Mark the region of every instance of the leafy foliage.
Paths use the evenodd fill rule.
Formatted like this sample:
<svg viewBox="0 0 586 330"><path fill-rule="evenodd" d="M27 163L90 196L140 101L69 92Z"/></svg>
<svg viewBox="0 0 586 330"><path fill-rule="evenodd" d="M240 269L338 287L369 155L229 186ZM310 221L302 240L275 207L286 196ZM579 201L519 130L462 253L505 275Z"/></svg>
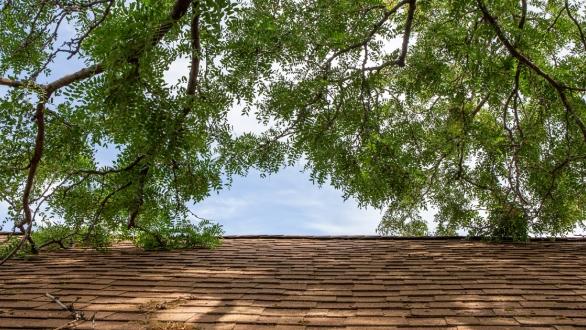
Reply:
<svg viewBox="0 0 586 330"><path fill-rule="evenodd" d="M288 153L305 156L314 181L321 184L328 181L365 205L388 208L378 229L381 234L404 235L427 235L430 231L419 216L422 210L436 208L437 235L454 235L462 232L499 239L525 240L529 235L565 235L586 220L584 206L586 134L584 123L586 119L586 40L584 34L585 8L583 3L567 1L420 1L387 1L383 7L379 1L339 1L334 4L317 1L286 1L274 6L258 2L244 9L228 33L228 42L234 50L243 42L256 45L257 53L235 53L230 57L238 69L253 61L270 73L258 79L256 85L262 85L258 117L274 119L278 128L268 136L288 136ZM268 30L259 32L260 24Z"/></svg>
<svg viewBox="0 0 586 330"><path fill-rule="evenodd" d="M33 226L57 218L64 227L51 229L58 237L66 227L94 240L93 246L107 245L108 236L134 236L139 244L149 248L169 248L214 245L220 228L207 223L194 227L185 221L191 217L187 206L230 184L232 175L245 175L252 167L268 174L303 158L315 184L330 183L362 204L388 209L379 227L380 234L427 235L432 233L419 216L422 209L437 208L437 235L462 233L523 241L530 235L564 235L585 220L586 103L586 49L584 5L577 1L452 1L408 0L396 1L214 0L136 1L104 0L94 1L10 1L0 1L0 85L8 87L0 100L0 196L9 206L9 220L32 241ZM264 133L235 135L227 116L237 108L270 126ZM110 146L119 151L113 166L99 166L97 149ZM175 83L165 79L171 64L186 63L184 72Z"/></svg>
<svg viewBox="0 0 586 330"><path fill-rule="evenodd" d="M23 248L18 248L20 243L20 239L16 236L12 236L4 241L0 243L0 258L4 258L9 257L13 252L11 251L18 251L13 255L20 257L26 256L29 250L31 249L27 249L26 244Z"/></svg>
<svg viewBox="0 0 586 330"><path fill-rule="evenodd" d="M96 249L99 251L106 251L116 238L114 233L102 229L89 231L89 228L73 228L63 224L46 224L38 227L31 235L31 240L25 242L19 250L17 256L25 256L31 253L35 253L37 249L44 249L51 250L67 248L75 246L80 247L87 247ZM6 241L0 242L0 258L5 258L12 251L16 248L22 238L16 235L11 235ZM32 243L36 244L33 247Z"/></svg>
<svg viewBox="0 0 586 330"><path fill-rule="evenodd" d="M136 234L133 238L133 242L138 246L147 250L164 249L206 248L216 248L221 242L219 238L224 233L220 225L211 223L207 220L203 220L197 225L187 224L171 227L153 226L153 228L144 229L136 232Z"/></svg>

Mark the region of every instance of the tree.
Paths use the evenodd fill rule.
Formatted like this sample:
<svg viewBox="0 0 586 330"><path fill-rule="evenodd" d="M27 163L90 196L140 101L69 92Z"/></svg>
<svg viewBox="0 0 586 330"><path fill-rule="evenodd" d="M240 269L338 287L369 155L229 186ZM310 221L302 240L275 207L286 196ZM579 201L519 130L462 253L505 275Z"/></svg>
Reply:
<svg viewBox="0 0 586 330"><path fill-rule="evenodd" d="M137 230L138 241L152 241L161 246L191 245L202 243L199 238L221 234L220 227L205 222L197 228L186 223L188 202L198 201L222 185L223 162L214 149L230 136L224 114L234 98L226 93L220 67L203 58L217 59L217 37L220 22L229 15L232 5L216 1L135 2L109 1L2 1L0 18L4 31L0 40L1 76L0 84L11 87L0 103L2 132L1 197L9 203L14 226L23 234L11 254L27 243L34 253L40 246L56 241L34 242L32 234L33 224L61 217L69 231L57 243L75 236L84 240ZM190 63L186 86L180 84L168 86L162 81L163 72L173 60L188 55ZM96 168L95 147L108 144L119 146L121 150L114 167ZM51 64L61 58L87 66L63 76L53 77Z"/></svg>
<svg viewBox="0 0 586 330"><path fill-rule="evenodd" d="M585 5L578 1L429 1L425 0L365 1L254 1L240 11L227 36L233 66L245 76L250 62L256 62L261 74L250 75L248 86L260 86L259 117L274 119L278 128L269 136L289 138L286 144L293 155L304 155L314 180L320 183L329 182L364 204L388 208L378 229L381 234L428 234L429 230L420 217L421 210L431 207L437 208L437 235L453 235L464 229L468 234L503 239L525 240L529 235L565 235L585 220L586 74ZM255 51L241 52L241 45L248 45Z"/></svg>
<svg viewBox="0 0 586 330"><path fill-rule="evenodd" d="M260 0L244 1L213 0L137 1L0 1L0 22L4 29L0 42L0 85L9 86L1 101L0 195L11 207L11 219L24 238L17 243L34 249L39 245L32 237L33 224L60 217L73 234L99 238L98 232L146 235L159 245L178 235L176 228L187 228L188 203L199 201L253 166L269 173L298 159L305 159L313 180L319 184L329 182L364 205L388 208L379 228L381 234L430 234L419 214L423 208L437 207L438 235L450 235L465 229L472 235L524 239L530 234L563 235L584 221L584 164L586 136L584 5L567 1L445 1L413 0L391 1ZM276 123L263 134L233 136L225 114L238 102L260 119ZM163 80L164 71L178 58L189 58L189 72L181 83L169 86ZM122 149L114 167L96 168L95 147L108 144ZM55 64L85 65L63 76L54 75Z"/></svg>

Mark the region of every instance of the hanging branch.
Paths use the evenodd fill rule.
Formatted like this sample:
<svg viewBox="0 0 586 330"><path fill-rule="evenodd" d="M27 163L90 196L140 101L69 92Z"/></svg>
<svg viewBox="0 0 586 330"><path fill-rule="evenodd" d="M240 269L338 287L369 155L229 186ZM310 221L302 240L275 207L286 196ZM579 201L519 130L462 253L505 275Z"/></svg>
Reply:
<svg viewBox="0 0 586 330"><path fill-rule="evenodd" d="M6 256L0 263L1 265L13 256L18 251L21 249L25 241L29 241L32 253L37 253L37 249L31 237L32 228L33 224L32 219L32 212L30 206L30 196L37 170L43 154L45 139L45 123L44 118L45 102L50 95L41 96L41 100L36 107L35 115L35 119L37 130L35 141L35 146L28 170L28 173L22 198L22 204L24 217L22 223L18 225L23 235L18 245L10 252Z"/></svg>

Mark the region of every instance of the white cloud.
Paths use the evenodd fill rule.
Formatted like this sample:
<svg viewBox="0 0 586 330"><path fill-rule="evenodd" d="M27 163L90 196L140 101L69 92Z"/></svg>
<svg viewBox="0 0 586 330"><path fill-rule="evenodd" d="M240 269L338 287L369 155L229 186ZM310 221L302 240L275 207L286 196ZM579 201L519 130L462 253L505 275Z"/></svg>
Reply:
<svg viewBox="0 0 586 330"><path fill-rule="evenodd" d="M180 57L171 63L169 67L165 72L163 76L165 81L169 85L175 85L182 77L186 77L189 73L190 69L190 60L186 57Z"/></svg>
<svg viewBox="0 0 586 330"><path fill-rule="evenodd" d="M207 199L193 207L194 212L203 218L210 218L222 224L228 234L312 234L316 235L361 234L374 234L381 214L378 210L370 209L359 209L356 202L351 199L344 201L341 192L329 186L319 188L310 182L308 174L300 172L300 167L291 167L284 170L267 178L262 179L253 174L246 177L235 178L232 189L223 191Z"/></svg>
<svg viewBox="0 0 586 330"><path fill-rule="evenodd" d="M13 223L9 222L5 224L4 223L8 215L8 203L4 201L0 201L0 231L6 231L11 229L12 224Z"/></svg>
<svg viewBox="0 0 586 330"><path fill-rule="evenodd" d="M243 106L235 103L228 113L227 117L228 121L233 128L233 135L238 136L247 133L259 134L265 131L272 126L271 124L265 125L257 120L254 113L243 114Z"/></svg>
<svg viewBox="0 0 586 330"><path fill-rule="evenodd" d="M341 204L327 205L318 212L313 213L313 221L307 226L316 230L319 234L336 235L373 235L382 215L381 211L373 208L367 209L359 209L354 201L349 200Z"/></svg>

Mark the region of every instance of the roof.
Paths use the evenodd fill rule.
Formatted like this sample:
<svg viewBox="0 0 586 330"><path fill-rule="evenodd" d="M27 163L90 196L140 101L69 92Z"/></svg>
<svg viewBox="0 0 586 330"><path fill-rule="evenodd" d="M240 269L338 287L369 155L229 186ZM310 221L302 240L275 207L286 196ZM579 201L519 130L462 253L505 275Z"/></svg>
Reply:
<svg viewBox="0 0 586 330"><path fill-rule="evenodd" d="M167 329L199 328L230 329L266 328L307 329L317 327L368 328L390 329L394 327L491 328L498 329L522 327L568 329L586 326L586 240L554 242L541 241L522 244L499 244L457 239L411 240L359 238L263 237L226 237L222 246L214 250L191 250L146 252L120 245L106 253L76 249L46 253L27 261L14 259L0 268L0 328L57 328L68 324L81 329L140 329L144 328ZM82 313L87 321L72 322L74 313ZM73 309L66 311L59 306L59 301L67 306L73 301Z"/></svg>

